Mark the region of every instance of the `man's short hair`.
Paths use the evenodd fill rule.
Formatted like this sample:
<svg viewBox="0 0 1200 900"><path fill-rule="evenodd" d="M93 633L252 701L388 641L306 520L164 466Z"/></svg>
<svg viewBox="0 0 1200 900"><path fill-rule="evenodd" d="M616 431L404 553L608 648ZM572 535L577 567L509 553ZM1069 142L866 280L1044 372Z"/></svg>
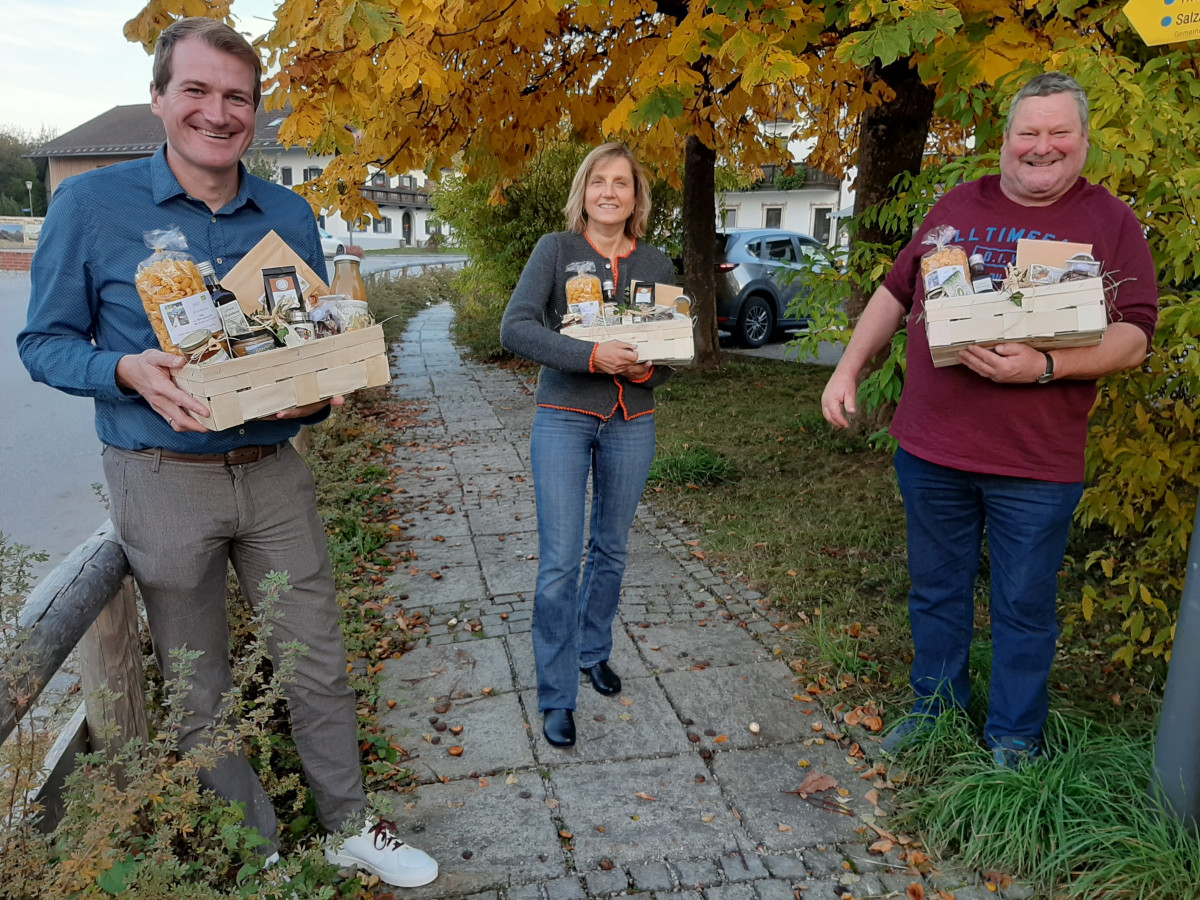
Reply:
<svg viewBox="0 0 1200 900"><path fill-rule="evenodd" d="M253 98L256 110L261 98L262 65L258 54L244 37L232 28L219 20L200 17L190 17L181 19L173 23L161 33L156 44L152 74L152 86L156 93L161 94L169 84L173 75L173 52L176 45L185 39L196 38L213 48L230 54L246 62L254 73Z"/></svg>
<svg viewBox="0 0 1200 900"><path fill-rule="evenodd" d="M1010 105L1005 126L1005 136L1009 134L1015 114L1020 103L1030 97L1042 97L1065 93L1070 94L1076 103L1080 117L1082 131L1085 137L1088 135L1090 118L1088 97L1086 92L1074 78L1062 72L1046 72L1036 76L1024 85L1013 99Z"/></svg>

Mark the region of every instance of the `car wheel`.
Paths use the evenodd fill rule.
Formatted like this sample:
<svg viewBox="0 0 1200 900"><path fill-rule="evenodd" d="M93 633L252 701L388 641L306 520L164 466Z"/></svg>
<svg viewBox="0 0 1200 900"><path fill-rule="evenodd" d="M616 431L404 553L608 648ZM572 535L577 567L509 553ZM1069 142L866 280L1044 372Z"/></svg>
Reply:
<svg viewBox="0 0 1200 900"><path fill-rule="evenodd" d="M751 296L745 302L738 317L736 337L741 345L748 348L757 348L765 344L773 333L775 316L768 301L760 296Z"/></svg>
<svg viewBox="0 0 1200 900"><path fill-rule="evenodd" d="M345 249L344 245L339 244L336 249L335 255L341 255L345 254Z"/></svg>

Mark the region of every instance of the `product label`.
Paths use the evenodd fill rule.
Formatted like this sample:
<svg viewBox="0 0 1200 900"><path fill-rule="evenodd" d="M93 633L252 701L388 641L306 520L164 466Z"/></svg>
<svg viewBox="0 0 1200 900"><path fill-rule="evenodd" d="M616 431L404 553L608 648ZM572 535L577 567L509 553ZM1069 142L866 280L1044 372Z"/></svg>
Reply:
<svg viewBox="0 0 1200 900"><path fill-rule="evenodd" d="M207 290L198 294L161 304L159 310L172 342L177 345L186 336L200 330L209 330L215 333L222 331L222 321Z"/></svg>
<svg viewBox="0 0 1200 900"><path fill-rule="evenodd" d="M580 302L569 304L569 312L579 314L582 318L582 325L587 326L594 324L596 319L600 313L600 303L594 299Z"/></svg>
<svg viewBox="0 0 1200 900"><path fill-rule="evenodd" d="M924 280L926 295L937 288L941 288L945 296L969 296L972 292L970 288L967 273L960 265L938 267L925 275Z"/></svg>

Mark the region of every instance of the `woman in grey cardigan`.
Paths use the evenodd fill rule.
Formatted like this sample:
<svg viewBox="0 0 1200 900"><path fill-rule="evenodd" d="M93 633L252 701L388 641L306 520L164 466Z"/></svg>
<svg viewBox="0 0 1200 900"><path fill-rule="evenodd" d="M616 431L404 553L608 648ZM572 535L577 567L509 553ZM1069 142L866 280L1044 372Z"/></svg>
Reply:
<svg viewBox="0 0 1200 900"><path fill-rule="evenodd" d="M554 746L571 747L576 739L574 715L581 669L598 692L608 696L621 691L621 680L608 664L630 530L655 451L653 388L669 379L672 369L639 361L636 347L619 341L589 342L559 334L568 306L567 281L587 262L603 284L605 299L628 302L631 281L673 283L674 267L657 248L639 243L649 219L650 195L646 172L627 147L609 142L591 151L575 175L565 211L569 230L543 236L535 247L502 319L501 342L511 352L541 364L531 442L531 457L537 504L540 560L532 628L544 735ZM589 473L594 484L587 558L580 578Z"/></svg>

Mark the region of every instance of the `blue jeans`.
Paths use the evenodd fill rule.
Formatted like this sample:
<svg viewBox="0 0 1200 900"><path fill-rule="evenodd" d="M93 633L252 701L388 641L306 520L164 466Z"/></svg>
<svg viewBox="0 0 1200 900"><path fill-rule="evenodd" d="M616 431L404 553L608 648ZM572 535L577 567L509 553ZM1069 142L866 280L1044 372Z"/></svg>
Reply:
<svg viewBox="0 0 1200 900"><path fill-rule="evenodd" d="M970 699L969 652L974 630L975 590L983 534L986 524L991 568L991 616L993 655L989 709L984 738L990 743L1003 736L1040 738L1048 710L1047 682L1058 639L1057 577L1065 551L1069 527L1084 485L967 472L931 463L899 449L894 460L906 514L908 533L908 560L911 583L909 606L915 653L911 682L918 699L914 712L938 714L948 702L966 709Z"/></svg>
<svg viewBox="0 0 1200 900"><path fill-rule="evenodd" d="M532 428L531 455L537 506L540 559L532 631L538 681L539 709L575 709L580 669L608 660L612 647L612 625L617 610L626 561L628 536L655 452L655 427L652 413L626 421L618 411L607 421L585 413L538 407ZM585 508L589 473L593 482L591 519L582 582L579 577L584 546Z"/></svg>

